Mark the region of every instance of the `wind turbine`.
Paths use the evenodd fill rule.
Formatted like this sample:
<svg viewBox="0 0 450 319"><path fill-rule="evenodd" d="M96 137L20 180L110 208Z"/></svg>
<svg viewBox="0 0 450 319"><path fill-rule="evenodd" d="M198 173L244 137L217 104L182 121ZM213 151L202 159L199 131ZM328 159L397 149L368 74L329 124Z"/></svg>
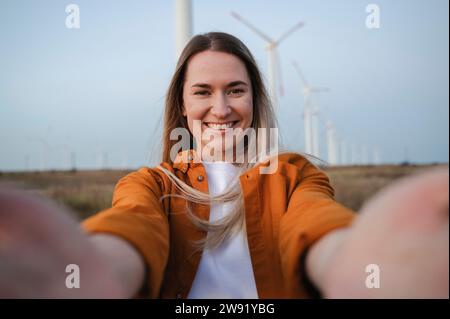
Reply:
<svg viewBox="0 0 450 319"><path fill-rule="evenodd" d="M281 36L276 40L274 40L261 31L239 15L235 12L231 12L231 15L236 19L245 25L259 36L266 41L267 45L266 49L268 53L268 70L269 92L271 99L275 109L279 108L278 107L276 91L278 76L282 82L281 75L281 68L279 63L279 59L277 49L281 42L298 29L304 26L303 22L298 23L288 30ZM283 96L283 87L280 81L280 95Z"/></svg>
<svg viewBox="0 0 450 319"><path fill-rule="evenodd" d="M302 93L304 97L304 115L305 137L305 151L307 154L311 154L317 157L320 157L319 146L318 119L319 111L317 106L313 107L311 101L311 97L312 93L328 92L331 89L324 87L313 87L309 84L297 63L294 60L292 63L302 82Z"/></svg>
<svg viewBox="0 0 450 319"><path fill-rule="evenodd" d="M374 151L373 149L374 155L373 153L374 159L374 161L373 159L375 165L380 165L381 163L381 157L380 150L378 146L375 146Z"/></svg>
<svg viewBox="0 0 450 319"><path fill-rule="evenodd" d="M188 42L192 36L192 11L191 0L175 0L175 27L176 49L176 58L178 59L185 46Z"/></svg>
<svg viewBox="0 0 450 319"><path fill-rule="evenodd" d="M106 170L108 167L108 152L103 149L104 148L99 148L98 155L98 165L100 170Z"/></svg>
<svg viewBox="0 0 450 319"><path fill-rule="evenodd" d="M70 170L74 171L75 170L77 169L76 158L76 152L74 151L72 151L70 155L70 159L71 163Z"/></svg>
<svg viewBox="0 0 450 319"><path fill-rule="evenodd" d="M41 171L47 171L49 168L49 155L51 150L50 146L47 141L48 140L43 137L36 136L34 137L28 137L27 140L29 142L35 142L40 144L40 155L41 167Z"/></svg>
<svg viewBox="0 0 450 319"><path fill-rule="evenodd" d="M359 162L358 149L357 145L353 143L351 146L351 164L354 165L359 165Z"/></svg>
<svg viewBox="0 0 450 319"><path fill-rule="evenodd" d="M370 165L369 156L369 150L367 145L365 144L364 143L361 147L361 157L362 157L361 161L363 165Z"/></svg>
<svg viewBox="0 0 450 319"><path fill-rule="evenodd" d="M341 140L340 143L340 161L341 165L348 165L347 156L347 142L345 140Z"/></svg>
<svg viewBox="0 0 450 319"><path fill-rule="evenodd" d="M59 149L62 153L62 165L60 165L60 169L65 169L70 170L71 164L71 153L70 146L67 144L61 144L51 148L55 151L59 151Z"/></svg>
<svg viewBox="0 0 450 319"><path fill-rule="evenodd" d="M327 144L328 156L328 161L330 165L337 165L339 161L338 158L338 150L336 134L335 128L331 120L327 120L326 127Z"/></svg>

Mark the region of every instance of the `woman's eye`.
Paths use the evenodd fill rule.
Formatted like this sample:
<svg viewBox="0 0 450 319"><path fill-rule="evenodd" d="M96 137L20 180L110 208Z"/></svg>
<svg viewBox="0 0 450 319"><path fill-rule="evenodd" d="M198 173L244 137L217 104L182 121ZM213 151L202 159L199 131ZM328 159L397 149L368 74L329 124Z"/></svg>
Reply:
<svg viewBox="0 0 450 319"><path fill-rule="evenodd" d="M197 91L199 92L195 92L194 95L199 95L204 96L209 94L209 92L207 91Z"/></svg>
<svg viewBox="0 0 450 319"><path fill-rule="evenodd" d="M229 93L229 94L234 95L240 94L244 92L244 90L242 89L232 89L234 90L230 90Z"/></svg>

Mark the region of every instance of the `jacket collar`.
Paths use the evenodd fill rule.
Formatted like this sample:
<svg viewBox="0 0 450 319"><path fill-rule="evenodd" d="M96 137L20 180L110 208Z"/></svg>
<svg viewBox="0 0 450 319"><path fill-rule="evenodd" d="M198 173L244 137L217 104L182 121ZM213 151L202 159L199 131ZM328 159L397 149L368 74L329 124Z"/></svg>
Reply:
<svg viewBox="0 0 450 319"><path fill-rule="evenodd" d="M203 166L201 158L198 154L194 148L189 150L180 151L177 155L173 164L173 168L182 171L183 173L187 172L189 168L194 168L198 166ZM259 164L247 171L245 175L249 178L251 176L259 173Z"/></svg>
<svg viewBox="0 0 450 319"><path fill-rule="evenodd" d="M192 149L188 150L180 151L177 155L173 164L174 169L177 169L185 173L187 172L188 168L193 168L198 166L201 165L201 159L200 157L194 149Z"/></svg>
<svg viewBox="0 0 450 319"><path fill-rule="evenodd" d="M177 157L176 155L175 160L173 163L173 168L185 173L187 172L189 168L194 168L198 166L203 166L202 161L195 149L189 149L191 150L186 150L178 152ZM247 178L256 174L259 174L259 164L244 173ZM245 175L241 175L241 177Z"/></svg>

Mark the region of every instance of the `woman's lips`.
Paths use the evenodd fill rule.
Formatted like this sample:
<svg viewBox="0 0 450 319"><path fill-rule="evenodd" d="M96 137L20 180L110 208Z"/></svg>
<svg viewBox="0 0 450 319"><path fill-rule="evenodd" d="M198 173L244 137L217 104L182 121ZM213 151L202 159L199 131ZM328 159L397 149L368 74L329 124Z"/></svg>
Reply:
<svg viewBox="0 0 450 319"><path fill-rule="evenodd" d="M204 127L208 129L223 133L228 129L230 129L234 128L239 121L229 121L227 122L220 123L216 122L203 122Z"/></svg>

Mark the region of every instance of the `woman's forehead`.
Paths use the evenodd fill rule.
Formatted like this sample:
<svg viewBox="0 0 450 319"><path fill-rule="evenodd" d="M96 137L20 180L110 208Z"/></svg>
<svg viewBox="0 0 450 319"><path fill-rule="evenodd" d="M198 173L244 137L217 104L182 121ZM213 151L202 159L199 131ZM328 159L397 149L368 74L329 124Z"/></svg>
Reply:
<svg viewBox="0 0 450 319"><path fill-rule="evenodd" d="M188 64L186 78L186 82L192 83L197 82L212 84L224 82L229 83L235 81L243 81L248 83L249 79L245 65L237 56L228 53L213 51L204 51L193 56L190 60Z"/></svg>

